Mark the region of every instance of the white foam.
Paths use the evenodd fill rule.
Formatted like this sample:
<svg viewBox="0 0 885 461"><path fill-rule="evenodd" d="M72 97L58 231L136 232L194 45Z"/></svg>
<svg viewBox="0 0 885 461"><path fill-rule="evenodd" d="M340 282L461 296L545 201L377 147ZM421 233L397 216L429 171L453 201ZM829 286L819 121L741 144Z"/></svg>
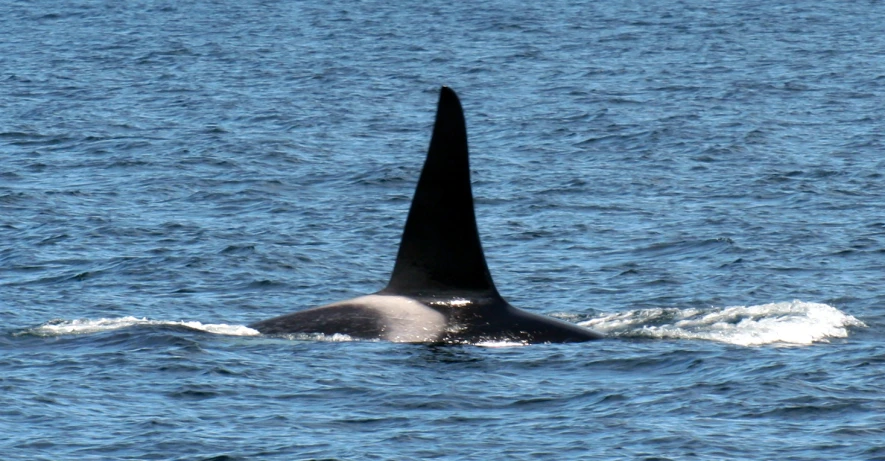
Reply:
<svg viewBox="0 0 885 461"><path fill-rule="evenodd" d="M214 324L205 324L194 321L174 321L152 320L129 316L118 318L84 319L72 320L56 320L32 329L31 333L40 335L51 336L86 334L106 331L140 325L159 325L182 326L196 330L217 334L233 336L251 336L260 335L258 331L242 325Z"/></svg>
<svg viewBox="0 0 885 461"><path fill-rule="evenodd" d="M522 347L528 344L521 342L501 340L502 341L493 341L489 340L487 341L482 341L475 343L476 346L490 348L501 348Z"/></svg>
<svg viewBox="0 0 885 461"><path fill-rule="evenodd" d="M309 341L334 342L348 342L355 341L354 338L346 334L337 333L328 335L321 333L294 333L292 334L285 335L285 337L292 340Z"/></svg>
<svg viewBox="0 0 885 461"><path fill-rule="evenodd" d="M746 346L782 343L787 344L807 345L816 342L826 342L830 339L847 337L849 327L866 327L863 322L826 304L797 301L751 306L741 306L722 308L694 309L644 309L608 315L579 323L613 336L632 336L680 339L704 339Z"/></svg>

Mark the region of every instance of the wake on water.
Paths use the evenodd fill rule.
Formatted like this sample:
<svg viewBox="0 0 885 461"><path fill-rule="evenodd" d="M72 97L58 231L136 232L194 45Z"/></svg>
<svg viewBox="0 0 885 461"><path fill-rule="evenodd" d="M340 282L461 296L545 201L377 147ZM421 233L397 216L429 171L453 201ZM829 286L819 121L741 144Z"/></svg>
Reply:
<svg viewBox="0 0 885 461"><path fill-rule="evenodd" d="M176 326L216 334L235 336L255 336L261 334L257 331L242 325L214 324L205 324L195 321L174 321L152 320L127 316L128 317L115 318L64 320L54 320L25 332L27 333L42 336L55 336L96 333L130 327L143 326Z"/></svg>
<svg viewBox="0 0 885 461"><path fill-rule="evenodd" d="M846 338L850 327L866 327L863 322L826 304L797 301L751 306L741 306L722 308L692 309L662 308L637 310L607 315L579 323L580 325L592 328L611 336L709 340L744 346L775 344L807 345L816 342L826 342L831 338Z"/></svg>
<svg viewBox="0 0 885 461"><path fill-rule="evenodd" d="M754 346L770 344L807 345L817 342L826 342L831 338L846 338L850 327L866 327L863 322L826 304L795 301L750 306L698 309L659 308L638 310L606 315L578 323L612 337L639 337L668 339L709 340L744 346ZM39 336L54 336L96 333L123 328L143 326L166 326L183 327L215 334L235 336L259 336L259 332L243 325L205 324L195 321L172 321L141 319L132 316L118 318L55 320L23 332ZM347 335L301 335L290 335L295 340L346 341L353 340ZM522 343L490 342L477 344L488 347L518 346Z"/></svg>

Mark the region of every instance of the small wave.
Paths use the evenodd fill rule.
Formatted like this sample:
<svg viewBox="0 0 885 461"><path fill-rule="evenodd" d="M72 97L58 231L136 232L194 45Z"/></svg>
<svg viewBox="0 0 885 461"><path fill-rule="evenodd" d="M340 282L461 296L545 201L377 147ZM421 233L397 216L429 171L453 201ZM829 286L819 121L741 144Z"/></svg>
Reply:
<svg viewBox="0 0 885 461"><path fill-rule="evenodd" d="M807 345L816 342L827 342L831 338L847 338L849 327L867 327L863 322L826 304L797 301L751 306L699 309L679 309L675 308L643 309L608 315L578 323L583 326L590 327L612 336L710 340L745 346L751 346L781 343L786 344Z"/></svg>
<svg viewBox="0 0 885 461"><path fill-rule="evenodd" d="M55 320L29 330L28 333L44 336L53 336L87 334L100 332L135 326L153 325L172 326L181 326L210 333L233 336L252 336L259 335L259 331L240 325L216 324L205 324L194 321L174 321L152 320L129 316L118 318L84 319L72 320Z"/></svg>

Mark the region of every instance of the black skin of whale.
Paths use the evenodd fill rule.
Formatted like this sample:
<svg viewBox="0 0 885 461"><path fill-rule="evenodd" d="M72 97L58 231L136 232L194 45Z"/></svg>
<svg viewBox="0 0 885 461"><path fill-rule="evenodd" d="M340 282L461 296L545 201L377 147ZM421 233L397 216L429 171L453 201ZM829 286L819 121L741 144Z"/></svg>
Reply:
<svg viewBox="0 0 885 461"><path fill-rule="evenodd" d="M253 323L250 327L264 334L276 335L295 334L344 334L356 339L382 339L399 342L440 343L518 342L523 344L577 342L601 339L603 335L593 330L560 320L532 313L513 307L500 296L493 282L485 260L475 219L469 167L466 128L461 103L453 90L442 86L431 143L406 223L392 276L387 286L377 293L289 314Z"/></svg>

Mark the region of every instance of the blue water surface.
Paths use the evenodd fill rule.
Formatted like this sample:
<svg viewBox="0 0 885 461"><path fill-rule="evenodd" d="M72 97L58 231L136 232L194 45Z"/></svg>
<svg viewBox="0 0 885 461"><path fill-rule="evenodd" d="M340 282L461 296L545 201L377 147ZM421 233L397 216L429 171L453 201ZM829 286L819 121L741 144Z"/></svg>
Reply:
<svg viewBox="0 0 885 461"><path fill-rule="evenodd" d="M673 459L885 459L885 342L885 187L885 7L878 1L747 2L743 1L545 2L208 1L9 1L0 3L0 456L9 460L106 459L246 460L250 459ZM387 281L425 151L441 84L456 89L466 110L478 224L498 291L518 307L579 322L601 322L613 334L597 343L515 347L439 346L242 335L242 324L378 290Z"/></svg>

